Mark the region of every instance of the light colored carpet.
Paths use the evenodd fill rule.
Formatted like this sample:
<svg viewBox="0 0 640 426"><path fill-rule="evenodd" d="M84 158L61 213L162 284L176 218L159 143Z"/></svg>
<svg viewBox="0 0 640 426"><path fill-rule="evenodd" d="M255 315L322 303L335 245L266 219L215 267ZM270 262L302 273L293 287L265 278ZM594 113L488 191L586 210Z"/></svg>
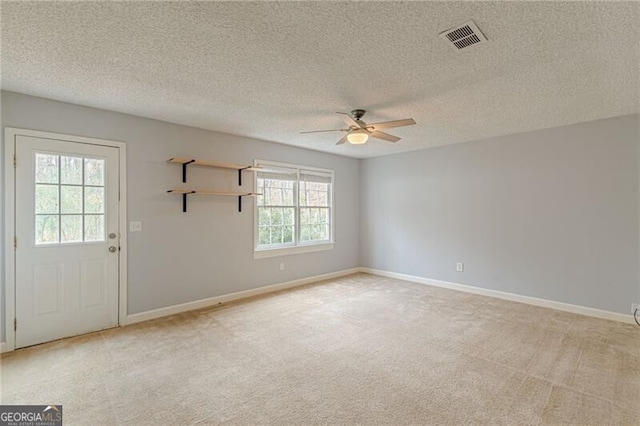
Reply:
<svg viewBox="0 0 640 426"><path fill-rule="evenodd" d="M2 404L62 404L66 424L329 424L640 424L640 327L363 274L358 274L210 309L202 310L19 350L1 357Z"/></svg>

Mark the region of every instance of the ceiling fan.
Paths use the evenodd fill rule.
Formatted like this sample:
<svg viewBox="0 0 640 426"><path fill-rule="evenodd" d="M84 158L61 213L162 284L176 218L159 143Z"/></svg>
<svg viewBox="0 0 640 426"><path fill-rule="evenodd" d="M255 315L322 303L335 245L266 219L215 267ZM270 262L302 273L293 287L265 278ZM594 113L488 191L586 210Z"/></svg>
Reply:
<svg viewBox="0 0 640 426"><path fill-rule="evenodd" d="M360 109L355 109L350 113L336 112L349 127L344 129L321 130L315 131L303 131L302 134L311 133L330 132L339 131L347 133L338 141L336 145L344 144L346 142L353 144L362 144L366 143L369 137L383 140L391 142L398 142L401 138L395 136L381 131L383 129L412 125L416 124L415 120L411 118L391 121L367 124L361 119L367 111Z"/></svg>

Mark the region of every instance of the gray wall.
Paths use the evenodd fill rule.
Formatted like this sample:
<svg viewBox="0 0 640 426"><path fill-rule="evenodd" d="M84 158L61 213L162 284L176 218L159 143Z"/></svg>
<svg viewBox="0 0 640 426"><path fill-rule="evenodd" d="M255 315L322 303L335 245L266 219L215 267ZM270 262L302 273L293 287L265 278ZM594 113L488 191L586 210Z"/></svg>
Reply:
<svg viewBox="0 0 640 426"><path fill-rule="evenodd" d="M366 160L358 160L132 116L1 91L1 125L123 141L127 142L128 198L128 221L143 220L143 233L129 233L129 314L333 271L362 266L466 284L629 314L630 302L640 301L640 202L639 145L640 115L627 116ZM188 156L249 164L256 158L331 168L336 170L335 219L336 247L332 251L256 260L252 257L253 219L251 200L245 200L243 213L237 213L236 198L191 198L188 214L181 213L180 198L163 191L180 184L180 167L164 162L170 156ZM188 182L195 187L234 188L237 175L226 171L192 168ZM465 262L465 272L455 273L455 261ZM4 256L0 256L1 276L4 281ZM278 271L280 262L286 262L285 272Z"/></svg>
<svg viewBox="0 0 640 426"><path fill-rule="evenodd" d="M267 142L181 126L144 118L6 92L2 92L2 126L6 126L123 141L127 143L128 203L128 221L143 221L143 232L129 234L128 273L128 312L135 313L181 303L359 266L359 228L352 225L359 221L359 160ZM237 197L191 197L188 213L182 213L180 196L165 193L166 189L182 186L179 166L165 163L172 156L187 156L228 162L252 164L255 158L335 169L335 250L264 259L253 260L253 214L252 199L244 199L242 214L237 212ZM189 172L188 184L198 188L237 189L237 173L230 171L192 167ZM246 173L243 188L252 189L251 173ZM286 270L279 272L279 262L285 262Z"/></svg>
<svg viewBox="0 0 640 426"><path fill-rule="evenodd" d="M389 156L364 160L361 167L362 197L361 261L363 266L537 297L628 314L632 302L640 300L638 265L639 224L638 175L639 116L633 115ZM464 262L465 270L461 273L454 271L457 260Z"/></svg>

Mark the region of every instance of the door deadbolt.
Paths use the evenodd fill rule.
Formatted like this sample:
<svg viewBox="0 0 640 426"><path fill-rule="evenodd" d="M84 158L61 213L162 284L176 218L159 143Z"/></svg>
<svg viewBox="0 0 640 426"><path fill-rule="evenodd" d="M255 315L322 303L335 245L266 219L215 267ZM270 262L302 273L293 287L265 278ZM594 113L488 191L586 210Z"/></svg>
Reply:
<svg viewBox="0 0 640 426"><path fill-rule="evenodd" d="M115 234L117 233L110 233L109 236L110 239L115 239L117 235Z"/></svg>
<svg viewBox="0 0 640 426"><path fill-rule="evenodd" d="M108 250L113 253L114 252L118 249L114 246L110 246Z"/></svg>

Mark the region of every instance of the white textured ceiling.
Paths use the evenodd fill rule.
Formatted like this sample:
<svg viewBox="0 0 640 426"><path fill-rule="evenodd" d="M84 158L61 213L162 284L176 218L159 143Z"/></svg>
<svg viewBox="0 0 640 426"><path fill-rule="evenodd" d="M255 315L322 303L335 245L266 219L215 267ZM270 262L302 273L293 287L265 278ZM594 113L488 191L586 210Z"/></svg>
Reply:
<svg viewBox="0 0 640 426"><path fill-rule="evenodd" d="M634 2L394 2L3 2L1 6L2 89L28 94L355 157L364 158L609 117L640 112L640 3ZM349 111L355 108L367 109L366 122L414 117L418 125L388 131L404 138L396 144L374 140L359 146L335 145L340 133L300 135L299 131L343 127L334 111ZM490 41L455 53L437 34L472 18Z"/></svg>

